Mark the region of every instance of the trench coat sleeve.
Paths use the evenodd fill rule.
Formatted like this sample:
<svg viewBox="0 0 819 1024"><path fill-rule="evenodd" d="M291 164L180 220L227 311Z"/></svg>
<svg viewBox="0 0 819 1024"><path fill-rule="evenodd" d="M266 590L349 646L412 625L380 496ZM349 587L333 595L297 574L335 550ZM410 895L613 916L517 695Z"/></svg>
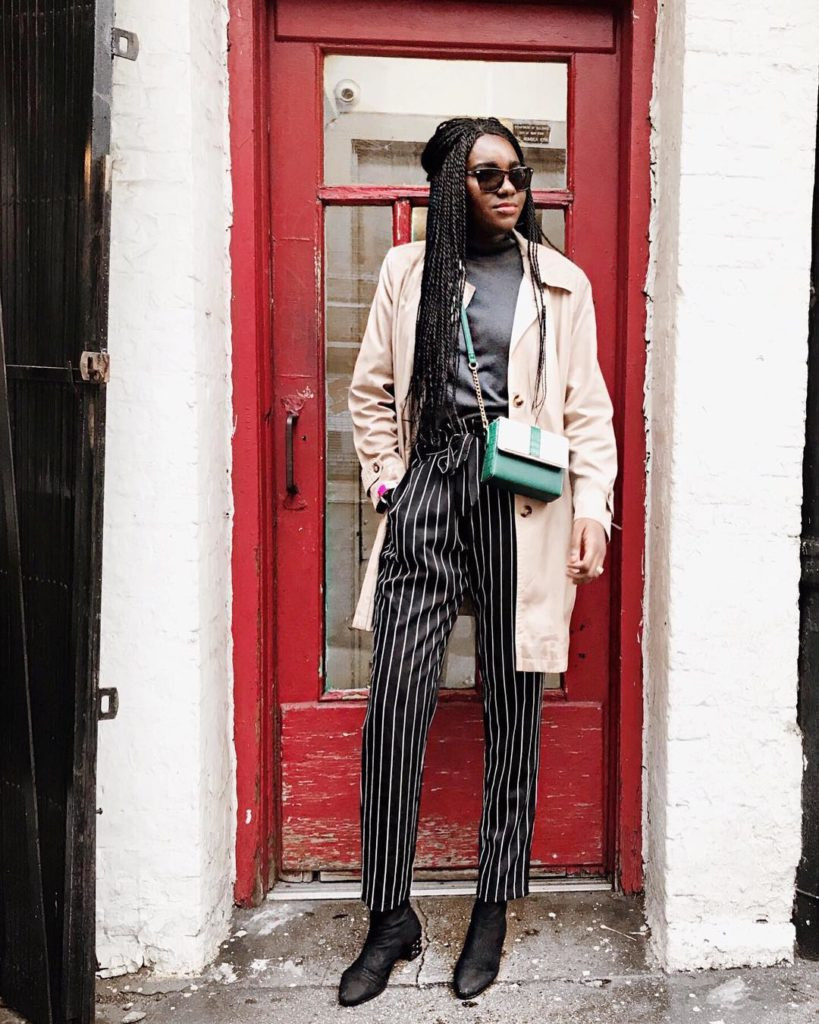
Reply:
<svg viewBox="0 0 819 1024"><path fill-rule="evenodd" d="M582 281L574 294L574 305L571 344L564 409L564 432L569 441L569 476L572 493L574 518L588 517L601 523L609 540L614 506L613 487L617 471L617 454L612 422L612 403L597 358L596 322L590 284L584 273Z"/></svg>
<svg viewBox="0 0 819 1024"><path fill-rule="evenodd" d="M353 372L348 398L348 405L353 423L353 441L360 464L362 485L369 494L374 506L378 506L377 482L395 486L406 470L399 452L392 351L394 300L394 285L391 262L394 249L390 250L383 261L375 294Z"/></svg>

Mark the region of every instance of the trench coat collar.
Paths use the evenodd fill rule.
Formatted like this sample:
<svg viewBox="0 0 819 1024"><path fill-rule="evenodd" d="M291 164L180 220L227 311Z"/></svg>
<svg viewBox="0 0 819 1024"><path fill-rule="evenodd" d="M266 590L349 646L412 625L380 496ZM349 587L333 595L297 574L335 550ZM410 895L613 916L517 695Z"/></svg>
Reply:
<svg viewBox="0 0 819 1024"><path fill-rule="evenodd" d="M538 311L531 283L531 270L528 257L526 238L515 229L513 233L518 244L522 259L523 273L517 299L510 341L510 353L530 325L537 319ZM555 287L568 291L574 290L577 282L577 275L573 264L561 254L542 244L538 244L538 266L541 285ZM475 292L475 286L466 281L464 289L463 304L467 307Z"/></svg>

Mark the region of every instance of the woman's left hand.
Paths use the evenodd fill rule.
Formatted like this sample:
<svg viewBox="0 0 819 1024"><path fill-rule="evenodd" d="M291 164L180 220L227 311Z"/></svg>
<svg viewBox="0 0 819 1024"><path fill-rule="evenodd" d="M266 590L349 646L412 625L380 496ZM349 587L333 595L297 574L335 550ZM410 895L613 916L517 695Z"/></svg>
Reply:
<svg viewBox="0 0 819 1024"><path fill-rule="evenodd" d="M566 575L576 584L583 584L597 579L602 573L607 544L605 531L601 523L591 518L576 518L573 523L571 543L567 563Z"/></svg>

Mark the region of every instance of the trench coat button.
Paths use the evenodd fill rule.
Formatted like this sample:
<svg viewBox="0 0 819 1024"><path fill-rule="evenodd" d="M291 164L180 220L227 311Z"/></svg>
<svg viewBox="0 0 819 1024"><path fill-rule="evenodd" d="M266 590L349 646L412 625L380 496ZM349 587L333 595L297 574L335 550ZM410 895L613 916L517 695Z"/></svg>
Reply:
<svg viewBox="0 0 819 1024"><path fill-rule="evenodd" d="M533 510L530 505L527 504L523 506L520 515L525 518L529 516Z"/></svg>
<svg viewBox="0 0 819 1024"><path fill-rule="evenodd" d="M380 465L377 461L372 464L372 470L376 473L380 472Z"/></svg>
<svg viewBox="0 0 819 1024"><path fill-rule="evenodd" d="M519 407L523 405L524 401L523 397L519 394L515 394L513 398L513 404L515 407Z"/></svg>

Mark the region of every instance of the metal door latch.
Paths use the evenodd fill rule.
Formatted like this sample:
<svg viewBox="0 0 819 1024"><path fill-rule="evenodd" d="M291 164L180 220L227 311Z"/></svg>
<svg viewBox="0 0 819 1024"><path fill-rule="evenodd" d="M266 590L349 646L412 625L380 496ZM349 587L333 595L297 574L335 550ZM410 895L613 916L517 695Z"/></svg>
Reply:
<svg viewBox="0 0 819 1024"><path fill-rule="evenodd" d="M134 61L138 58L140 46L138 36L136 33L114 27L112 31L112 55Z"/></svg>
<svg viewBox="0 0 819 1024"><path fill-rule="evenodd" d="M97 691L97 698L98 720L112 720L117 716L119 705L118 689L112 687L110 688L99 688Z"/></svg>
<svg viewBox="0 0 819 1024"><path fill-rule="evenodd" d="M110 355L106 352L98 352L84 351L81 356L80 367L81 376L84 381L98 383L108 383L110 374Z"/></svg>

